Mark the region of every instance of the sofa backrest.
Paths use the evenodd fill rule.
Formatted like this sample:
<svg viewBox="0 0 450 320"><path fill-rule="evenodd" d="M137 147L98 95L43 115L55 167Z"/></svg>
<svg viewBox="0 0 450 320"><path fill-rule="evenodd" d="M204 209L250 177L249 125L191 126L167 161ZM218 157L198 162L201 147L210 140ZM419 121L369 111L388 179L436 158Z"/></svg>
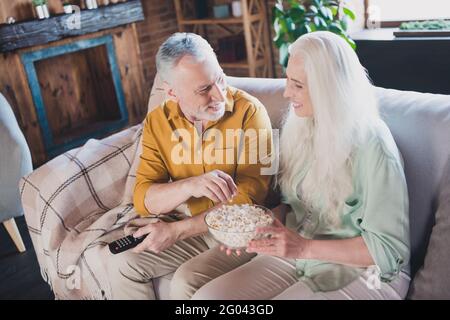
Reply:
<svg viewBox="0 0 450 320"><path fill-rule="evenodd" d="M381 116L389 127L404 159L410 204L411 267L413 275L422 266L431 231L434 224L434 214L436 210L439 185L445 164L450 155L450 96L402 91L390 89L376 88L376 92L379 102ZM285 85L285 79L265 79L228 77L229 84L243 90L258 98L266 107L274 128L279 128L282 117L288 106L287 100L283 98L283 92Z"/></svg>
<svg viewBox="0 0 450 320"><path fill-rule="evenodd" d="M439 189L445 166L450 156L450 96L446 95L430 94L377 88L377 95L379 100L380 110L383 118L389 127L404 159L410 204L411 261L413 275L422 266L432 228L435 222L434 217L437 208L439 193Z"/></svg>
<svg viewBox="0 0 450 320"><path fill-rule="evenodd" d="M284 87L285 89L286 79L251 78L237 77L228 77L228 84L245 91L259 99L266 108L272 123L273 128L280 128L283 116L285 115L288 108L289 101L283 97Z"/></svg>

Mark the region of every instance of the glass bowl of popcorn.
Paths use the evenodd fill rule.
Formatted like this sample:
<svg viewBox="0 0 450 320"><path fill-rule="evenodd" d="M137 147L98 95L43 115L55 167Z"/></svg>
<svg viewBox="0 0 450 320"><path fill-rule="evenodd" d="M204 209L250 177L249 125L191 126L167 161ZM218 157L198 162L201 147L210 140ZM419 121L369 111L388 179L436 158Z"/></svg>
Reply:
<svg viewBox="0 0 450 320"><path fill-rule="evenodd" d="M208 227L209 231L216 240L230 249L243 249L247 247L249 241L256 238L256 228L261 227L270 226L274 220L274 216L271 210L262 206L256 205L242 204L244 205L224 205L214 209L207 213L205 217L205 221Z"/></svg>

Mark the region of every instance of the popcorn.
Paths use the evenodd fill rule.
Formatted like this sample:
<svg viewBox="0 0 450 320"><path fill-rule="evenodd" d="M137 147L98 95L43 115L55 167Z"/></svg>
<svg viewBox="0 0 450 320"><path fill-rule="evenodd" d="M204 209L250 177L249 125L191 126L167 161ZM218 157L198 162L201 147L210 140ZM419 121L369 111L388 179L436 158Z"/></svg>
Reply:
<svg viewBox="0 0 450 320"><path fill-rule="evenodd" d="M208 213L205 218L205 221L209 228L210 233L220 242L230 248L245 248L250 240L254 239L256 234L256 228L272 225L273 219L273 215L270 210L263 207L246 204L242 205L224 205Z"/></svg>

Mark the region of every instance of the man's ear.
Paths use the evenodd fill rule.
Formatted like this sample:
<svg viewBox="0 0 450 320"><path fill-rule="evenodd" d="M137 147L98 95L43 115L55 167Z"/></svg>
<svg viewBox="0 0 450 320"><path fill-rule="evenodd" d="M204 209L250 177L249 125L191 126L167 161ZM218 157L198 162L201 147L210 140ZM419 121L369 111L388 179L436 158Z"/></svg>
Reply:
<svg viewBox="0 0 450 320"><path fill-rule="evenodd" d="M173 89L169 83L165 81L163 81L163 87L165 91L168 98L173 101L178 102L178 98Z"/></svg>

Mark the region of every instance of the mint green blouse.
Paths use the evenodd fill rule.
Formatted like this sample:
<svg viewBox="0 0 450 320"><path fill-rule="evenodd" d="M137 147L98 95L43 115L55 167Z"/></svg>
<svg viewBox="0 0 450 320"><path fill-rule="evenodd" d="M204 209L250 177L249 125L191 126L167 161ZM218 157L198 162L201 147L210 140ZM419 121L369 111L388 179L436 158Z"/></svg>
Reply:
<svg viewBox="0 0 450 320"><path fill-rule="evenodd" d="M291 206L292 211L287 214L286 221L286 226L297 231L304 237L310 239L342 239L362 236L374 261L378 267L381 281L389 282L393 280L402 269L407 269L410 255L408 200L407 187L400 154L392 136L386 124L381 119L373 132L361 146L353 153L352 164L353 192L346 200L341 213L342 221L341 225L337 227L331 227L320 218L318 211L302 202L301 195L283 193L283 202ZM296 265L298 280L304 282L314 291L328 291L340 289L359 277L367 269L359 268L316 260L296 259ZM298 173L304 175L306 171Z"/></svg>

